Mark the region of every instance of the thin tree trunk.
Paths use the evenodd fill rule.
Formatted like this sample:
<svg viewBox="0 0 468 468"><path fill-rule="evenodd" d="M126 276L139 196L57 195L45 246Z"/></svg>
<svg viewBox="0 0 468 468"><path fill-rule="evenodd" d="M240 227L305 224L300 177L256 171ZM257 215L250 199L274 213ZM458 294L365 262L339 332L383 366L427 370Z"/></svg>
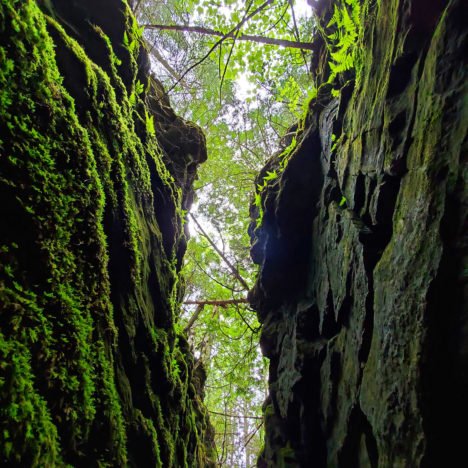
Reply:
<svg viewBox="0 0 468 468"><path fill-rule="evenodd" d="M142 3L142 0L139 0L136 4L133 10L133 14L134 12L135 16L139 8L141 3Z"/></svg>
<svg viewBox="0 0 468 468"><path fill-rule="evenodd" d="M184 332L188 332L202 311L204 307L205 304L201 303L198 303L198 305L195 311L184 329Z"/></svg>
<svg viewBox="0 0 468 468"><path fill-rule="evenodd" d="M202 362L206 367L205 367L208 373L209 367L211 363L211 355L213 344L214 337L212 334L208 334L203 346L200 350L200 358ZM216 307L215 305L213 312L213 317L216 313Z"/></svg>
<svg viewBox="0 0 468 468"><path fill-rule="evenodd" d="M162 65L173 77L176 80L189 92L189 88L186 82L181 77L177 72L168 62L162 54L155 48L151 48L150 53L156 60L162 64Z"/></svg>
<svg viewBox="0 0 468 468"><path fill-rule="evenodd" d="M237 269L229 260L224 254L216 245L211 239L208 235L194 216L190 212L189 215L191 219L192 219L201 233L208 241L221 258L222 258L231 271L235 278L240 282L244 289L248 291L250 288L246 281L240 274Z"/></svg>
<svg viewBox="0 0 468 468"><path fill-rule="evenodd" d="M246 443L247 445L250 441L262 426L264 423L264 421L261 421L257 426L255 429L251 434L249 438Z"/></svg>
<svg viewBox="0 0 468 468"><path fill-rule="evenodd" d="M228 436L228 454L229 458L228 465L230 467L236 466L234 464L234 457L236 445L236 437L233 436L233 434L237 434L239 429L238 426L236 419L232 420L230 418L228 419L227 420L229 425L234 428Z"/></svg>
<svg viewBox="0 0 468 468"><path fill-rule="evenodd" d="M243 435L244 447L245 467L248 468L250 465L250 458L248 441L249 435L249 422L247 418L245 416L247 412L247 407L245 399L243 402L243 412L244 416L243 425Z"/></svg>
<svg viewBox="0 0 468 468"><path fill-rule="evenodd" d="M295 48L303 50L313 50L313 44L309 42L294 41L247 34L240 34L236 36L236 32L224 33L223 32L199 26L177 25L147 24L143 25L147 29L170 30L174 31L191 32L207 35L225 38L231 38L242 41L247 41L282 47L289 48Z"/></svg>
<svg viewBox="0 0 468 468"><path fill-rule="evenodd" d="M297 24L294 7L293 0L289 0L290 10L291 8L291 14L293 21L294 28L296 40L299 41L301 40L299 30ZM304 49L301 49L301 53L306 69L308 68L308 65L306 56L304 52Z"/></svg>

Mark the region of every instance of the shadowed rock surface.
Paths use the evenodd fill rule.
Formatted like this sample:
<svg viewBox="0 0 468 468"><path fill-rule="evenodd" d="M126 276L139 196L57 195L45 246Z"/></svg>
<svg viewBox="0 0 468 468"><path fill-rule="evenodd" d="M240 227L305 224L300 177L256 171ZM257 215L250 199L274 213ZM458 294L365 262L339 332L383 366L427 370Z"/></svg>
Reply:
<svg viewBox="0 0 468 468"><path fill-rule="evenodd" d="M363 3L365 31L360 81L349 79L335 98L330 94L330 85L321 86L317 98L311 101L304 128L284 170L259 193L262 207L252 206L252 257L261 269L249 299L263 322L261 348L270 361L269 396L265 404L266 441L258 466L345 467L377 467L458 466L463 457L468 411L468 317L466 307L466 219L468 203L466 192L468 108L466 70L468 5L463 1L384 0ZM314 57L318 83L328 80L323 71L328 58L323 41L318 37ZM256 180L262 186L265 175L281 167L279 155L272 158ZM321 11L326 26L333 11L324 7Z"/></svg>
<svg viewBox="0 0 468 468"><path fill-rule="evenodd" d="M192 186L198 164L206 159L205 141L200 129L174 115L158 79L149 76L149 61L140 41L141 32L125 0L35 1L3 0L0 4L0 465L5 466L211 466L213 453L212 430L201 400L203 379L192 375L193 359L183 335L173 327L182 291L178 275L187 242L182 220L193 199Z"/></svg>

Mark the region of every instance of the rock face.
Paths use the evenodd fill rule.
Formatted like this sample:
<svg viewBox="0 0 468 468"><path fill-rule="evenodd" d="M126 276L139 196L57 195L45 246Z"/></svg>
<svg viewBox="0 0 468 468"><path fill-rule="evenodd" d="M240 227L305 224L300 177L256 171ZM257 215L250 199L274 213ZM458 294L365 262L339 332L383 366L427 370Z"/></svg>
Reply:
<svg viewBox="0 0 468 468"><path fill-rule="evenodd" d="M157 79L148 77L149 62L140 41L141 33L125 0L48 0L40 1L5 0L0 5L0 464L7 466L212 466L212 432L200 397L203 381L192 374L193 360L183 335L173 326L181 291L178 274L186 244L183 217L193 198L192 187L197 165L207 157L202 131L174 115Z"/></svg>
<svg viewBox="0 0 468 468"><path fill-rule="evenodd" d="M263 324L261 339L262 351L270 360L269 395L264 408L266 428L265 447L258 466L375 467L457 466L463 457L468 411L468 314L462 298L467 278L462 262L467 259L466 220L468 201L466 193L468 104L466 73L468 3L461 1L382 0L362 3L361 21L364 26L359 80L348 74L339 93L330 93L331 84L320 86L318 96L311 101L302 131L297 132L297 142L281 171L282 156L274 156L258 177L260 204L252 207L252 257L259 266L259 276L249 297ZM314 58L318 82L326 83L327 49L319 37ZM323 24L327 25L332 11L323 6ZM277 177L264 178L276 170Z"/></svg>

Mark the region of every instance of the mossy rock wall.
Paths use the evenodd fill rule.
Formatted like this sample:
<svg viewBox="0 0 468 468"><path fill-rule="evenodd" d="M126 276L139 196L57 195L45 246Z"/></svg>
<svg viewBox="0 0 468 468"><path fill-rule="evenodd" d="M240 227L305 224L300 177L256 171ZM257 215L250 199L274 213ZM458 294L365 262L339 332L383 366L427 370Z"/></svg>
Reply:
<svg viewBox="0 0 468 468"><path fill-rule="evenodd" d="M192 185L197 165L207 157L201 130L175 116L156 77L149 78L148 59L140 41L141 33L126 1L0 0L0 465L5 466L211 466L212 448L211 429L200 396L203 383L192 376L193 359L185 340L175 324L181 292L179 272L186 243L183 218L193 199ZM169 140L165 132L174 127L186 136L183 141Z"/></svg>
<svg viewBox="0 0 468 468"><path fill-rule="evenodd" d="M466 304L467 139L468 107L466 68L468 4L464 1L379 0L361 2L363 34L359 75L349 72L333 83L319 87L318 96L311 101L303 129L283 171L279 170L282 158L273 157L257 179L259 187L275 169L279 175L258 192L260 204L252 206L252 257L259 266L259 276L249 297L262 322L261 348L270 361L269 396L265 404L266 440L259 466L344 467L381 467L458 466L463 458L468 413L468 318ZM317 38L314 61L318 84L327 82L328 52L322 37ZM333 11L329 2L319 2L324 27L328 24ZM340 2L350 9L353 2Z"/></svg>

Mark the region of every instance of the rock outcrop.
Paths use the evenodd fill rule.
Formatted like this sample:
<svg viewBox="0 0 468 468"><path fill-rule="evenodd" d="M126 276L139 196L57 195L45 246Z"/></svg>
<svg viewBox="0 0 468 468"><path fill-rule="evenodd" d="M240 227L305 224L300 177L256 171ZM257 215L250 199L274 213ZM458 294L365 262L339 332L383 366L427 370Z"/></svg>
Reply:
<svg viewBox="0 0 468 468"><path fill-rule="evenodd" d="M463 264L467 257L466 225L468 202L466 190L468 105L466 66L468 9L465 1L382 0L362 2L360 21L364 31L359 56L359 74L350 71L328 84L328 50L321 35L317 40L313 67L320 85L317 97L312 99L295 147L272 158L257 179L257 204L252 207L252 257L259 266L259 276L249 298L262 321L261 347L270 362L269 395L264 408L266 428L265 446L258 466L345 467L378 467L457 466L464 457L465 422L468 416L468 315L464 301L467 277ZM353 1L322 3L323 26L328 24L333 10L324 4L336 3L350 10Z"/></svg>
<svg viewBox="0 0 468 468"><path fill-rule="evenodd" d="M180 298L179 271L186 244L183 218L193 199L192 185L197 165L206 158L204 137L198 128L175 115L157 79L149 76L149 64L138 27L126 0L3 0L0 4L0 465L7 466L212 466L212 432L200 396L204 382L192 374L193 360L186 341L174 324Z"/></svg>

